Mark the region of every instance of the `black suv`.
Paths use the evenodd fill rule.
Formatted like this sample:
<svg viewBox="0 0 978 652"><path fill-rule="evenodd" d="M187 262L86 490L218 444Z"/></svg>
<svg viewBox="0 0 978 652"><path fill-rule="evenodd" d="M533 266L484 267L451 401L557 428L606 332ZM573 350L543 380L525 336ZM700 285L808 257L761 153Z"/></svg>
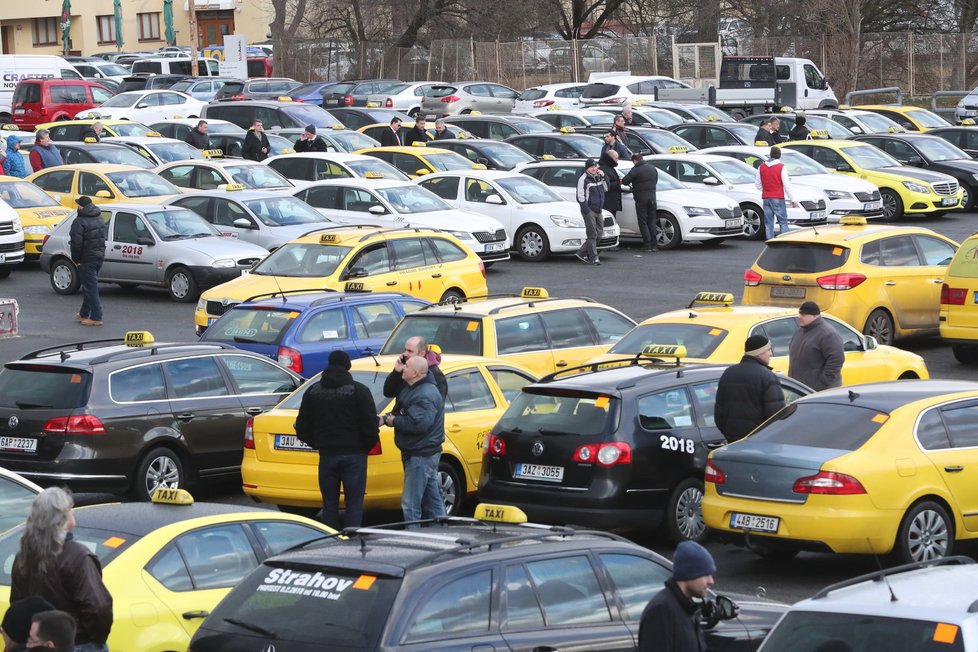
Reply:
<svg viewBox="0 0 978 652"><path fill-rule="evenodd" d="M180 487L204 476L239 473L247 419L272 407L301 384L301 378L264 357L221 344L164 344L141 347L127 346L120 340L95 340L41 349L5 365L0 374L0 465L43 485L65 484L76 490L130 493L135 499L146 500L159 486ZM139 334L129 333L126 340L140 340Z"/></svg>
<svg viewBox="0 0 978 652"><path fill-rule="evenodd" d="M659 359L637 358L630 360L608 361L560 371L523 388L485 440L479 491L480 501L514 505L525 511L532 520L550 523L569 523L602 528L629 527L648 529L662 526L673 541L706 539L707 531L702 516L703 476L709 451L727 443L713 421L717 385L726 365L667 366ZM813 390L787 377L779 377L788 404ZM660 350L672 355L685 353L652 345L645 350L649 356Z"/></svg>
<svg viewBox="0 0 978 652"><path fill-rule="evenodd" d="M629 652L636 650L640 619L644 608L672 574L669 560L613 534L527 524L510 525L471 519L451 518L423 529L403 530L387 526L345 531L346 538L328 537L269 559L227 595L202 624L189 645L189 652L236 652L240 650L339 651L470 652L474 650L597 650ZM729 619L735 607L729 597L710 595L703 611L712 614L706 624L708 650L729 652L755 650L788 606L772 602L741 602L739 619ZM503 510L484 505L476 509L477 516Z"/></svg>

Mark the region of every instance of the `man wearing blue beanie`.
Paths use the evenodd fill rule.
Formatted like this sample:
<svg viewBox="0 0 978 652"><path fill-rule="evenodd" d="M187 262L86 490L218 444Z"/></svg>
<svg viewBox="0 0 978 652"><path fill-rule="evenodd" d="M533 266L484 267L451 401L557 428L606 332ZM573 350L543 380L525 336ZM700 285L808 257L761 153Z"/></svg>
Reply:
<svg viewBox="0 0 978 652"><path fill-rule="evenodd" d="M703 652L707 649L704 635L699 624L700 609L709 589L714 584L713 575L716 571L716 565L710 553L701 545L692 541L683 541L678 545L674 556L672 577L664 583L664 588L655 595L646 607L640 621L638 652Z"/></svg>

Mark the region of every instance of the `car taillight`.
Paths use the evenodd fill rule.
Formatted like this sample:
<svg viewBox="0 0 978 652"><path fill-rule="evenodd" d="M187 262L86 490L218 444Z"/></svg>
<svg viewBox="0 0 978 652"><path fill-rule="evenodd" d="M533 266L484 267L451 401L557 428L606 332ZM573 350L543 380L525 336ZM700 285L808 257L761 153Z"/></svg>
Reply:
<svg viewBox="0 0 978 652"><path fill-rule="evenodd" d="M847 273L840 273L817 278L816 281L821 288L827 290L848 290L856 287L865 281L867 277L861 274Z"/></svg>
<svg viewBox="0 0 978 652"><path fill-rule="evenodd" d="M533 103L533 108L540 108L549 106L554 104L555 100L538 100Z"/></svg>
<svg viewBox="0 0 978 652"><path fill-rule="evenodd" d="M479 264L479 268L481 273L484 278L486 278L486 269L484 264L480 260Z"/></svg>
<svg viewBox="0 0 978 652"><path fill-rule="evenodd" d="M292 98L291 102L304 103L305 101L305 100L298 98Z"/></svg>
<svg viewBox="0 0 978 652"><path fill-rule="evenodd" d="M344 95L343 98L343 104L346 106L352 106L354 103L354 98L350 95Z"/></svg>
<svg viewBox="0 0 978 652"><path fill-rule="evenodd" d="M386 98L385 104L385 108L393 108L393 102L392 98Z"/></svg>
<svg viewBox="0 0 978 652"><path fill-rule="evenodd" d="M246 94L241 93L237 93L237 94L232 95L230 99L233 100L246 100L247 98Z"/></svg>
<svg viewBox="0 0 978 652"><path fill-rule="evenodd" d="M250 417L247 421L244 434L244 449L255 449L254 434L254 419Z"/></svg>
<svg viewBox="0 0 978 652"><path fill-rule="evenodd" d="M491 435L484 441L483 454L489 454L497 456L503 456L507 454L506 441L497 435Z"/></svg>
<svg viewBox="0 0 978 652"><path fill-rule="evenodd" d="M821 471L815 475L803 477L796 480L792 488L793 493L805 494L848 495L863 494L867 493L865 489L857 479L849 475L832 472Z"/></svg>
<svg viewBox="0 0 978 652"><path fill-rule="evenodd" d="M373 448L368 452L368 455L382 455L382 445L379 439Z"/></svg>
<svg viewBox="0 0 978 652"><path fill-rule="evenodd" d="M966 300L968 290L965 288L951 288L945 282L941 287L940 302L943 305L964 305Z"/></svg>
<svg viewBox="0 0 978 652"><path fill-rule="evenodd" d="M291 348L279 346L277 354L277 359L280 364L300 374L303 372L303 365L301 353Z"/></svg>
<svg viewBox="0 0 978 652"><path fill-rule="evenodd" d="M93 415L76 415L68 417L57 417L49 420L43 425L43 430L47 432L56 432L66 434L105 434L106 431L101 421Z"/></svg>
<svg viewBox="0 0 978 652"><path fill-rule="evenodd" d="M581 463L594 463L604 467L609 467L621 464L630 464L632 460L632 451L629 444L621 442L583 445L576 449L572 457L573 461Z"/></svg>
<svg viewBox="0 0 978 652"><path fill-rule="evenodd" d="M762 275L755 271L751 269L747 269L744 273L744 280L745 286L757 286L762 279Z"/></svg>
<svg viewBox="0 0 978 652"><path fill-rule="evenodd" d="M612 98L604 99L603 103L610 104L622 104L627 101L627 97L616 97Z"/></svg>
<svg viewBox="0 0 978 652"><path fill-rule="evenodd" d="M460 99L459 97L454 95L450 95L450 96L443 97L440 101L444 103L458 102Z"/></svg>
<svg viewBox="0 0 978 652"><path fill-rule="evenodd" d="M705 470L704 477L705 482L708 482L720 485L725 484L726 479L724 473L714 464L712 460L708 460Z"/></svg>
<svg viewBox="0 0 978 652"><path fill-rule="evenodd" d="M47 110L46 108L42 106L40 109L39 114L42 116L46 116L47 114Z"/></svg>

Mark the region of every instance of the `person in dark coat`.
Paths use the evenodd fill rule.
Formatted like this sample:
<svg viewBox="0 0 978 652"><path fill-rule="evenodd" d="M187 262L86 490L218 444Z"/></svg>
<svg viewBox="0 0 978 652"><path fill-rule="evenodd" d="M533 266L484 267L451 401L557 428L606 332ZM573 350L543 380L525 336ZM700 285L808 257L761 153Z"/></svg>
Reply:
<svg viewBox="0 0 978 652"><path fill-rule="evenodd" d="M617 154L619 160L628 160L631 156L630 150L617 137L616 132L612 131L608 131L603 134L604 145L602 146L601 157L609 150L614 150Z"/></svg>
<svg viewBox="0 0 978 652"><path fill-rule="evenodd" d="M102 569L98 557L84 545L74 540L72 534L75 525L72 496L59 487L48 487L36 496L24 528L19 550L14 559L11 570L10 599L11 605L31 596L41 596L59 610L68 613L76 622L75 649L87 652L108 652L106 642L113 624L112 597L102 581Z"/></svg>
<svg viewBox="0 0 978 652"><path fill-rule="evenodd" d="M447 397L447 381L440 367L441 357L439 353L430 350L425 339L419 336L408 337L405 343L403 353L395 361L394 367L385 380L383 391L384 396L388 398L397 398L406 385L402 377L402 373L407 360L412 357L419 356L425 359L428 364L428 371L434 380L442 397ZM397 404L393 409L397 412Z"/></svg>
<svg viewBox="0 0 978 652"><path fill-rule="evenodd" d="M439 118L435 123L435 140L453 139L454 137L450 130L447 129L447 126L444 120Z"/></svg>
<svg viewBox="0 0 978 652"><path fill-rule="evenodd" d="M598 162L598 165L604 176L607 186L604 199L603 208L616 216L618 212L622 210L622 186L620 178L616 170L619 158L617 152L613 147L603 150Z"/></svg>
<svg viewBox="0 0 978 652"><path fill-rule="evenodd" d="M200 120L196 126L188 132L184 139L189 144L199 150L205 150L210 149L208 132L209 126L205 120Z"/></svg>
<svg viewBox="0 0 978 652"><path fill-rule="evenodd" d="M645 161L640 153L632 156L633 168L621 180L622 186L630 186L635 204L638 224L643 241L643 248L650 252L658 251L657 205L656 194L656 189L658 178L658 171L652 163Z"/></svg>
<svg viewBox="0 0 978 652"><path fill-rule="evenodd" d="M600 265L597 248L597 243L603 230L603 217L602 213L605 194L607 187L604 175L595 160L588 158L585 163L585 167L577 181L576 196L585 226L585 240L579 249L575 252L575 256L583 262L590 265Z"/></svg>
<svg viewBox="0 0 978 652"><path fill-rule="evenodd" d="M638 652L704 652L707 648L704 634L699 622L702 603L693 601L705 598L714 582L713 576L716 572L716 565L710 553L701 545L692 541L683 541L677 546L673 561L673 570L671 578L665 582L664 587L650 600L641 617L639 631Z"/></svg>
<svg viewBox="0 0 978 652"><path fill-rule="evenodd" d="M74 318L84 326L101 326L103 316L98 287L98 275L104 260L107 226L101 215L101 211L88 196L80 196L77 201L79 208L69 232L71 257L77 268L83 296L81 308Z"/></svg>
<svg viewBox="0 0 978 652"><path fill-rule="evenodd" d="M789 140L804 140L811 139L811 131L807 126L807 118L803 115L797 115L794 126L789 132Z"/></svg>
<svg viewBox="0 0 978 652"><path fill-rule="evenodd" d="M325 141L317 135L316 126L311 124L306 126L303 132L295 144L295 150L297 153L308 152L326 152L328 147Z"/></svg>
<svg viewBox="0 0 978 652"><path fill-rule="evenodd" d="M94 139L95 142L101 142L101 135L104 129L103 125L100 121L96 121L91 125L81 132L81 140L88 143L88 139Z"/></svg>
<svg viewBox="0 0 978 652"><path fill-rule="evenodd" d="M403 144L402 138L399 132L402 120L396 117L391 120L389 129L383 131L380 140L381 146L399 146Z"/></svg>
<svg viewBox="0 0 978 652"><path fill-rule="evenodd" d="M92 649L98 649L89 644L78 646L74 644L77 632L77 623L71 615L63 611L57 610L50 610L33 615L31 623L28 651L41 652L87 652Z"/></svg>
<svg viewBox="0 0 978 652"><path fill-rule="evenodd" d="M781 122L775 118L767 118L762 121L759 127L753 144L757 146L774 146L780 144L780 138L774 135L776 128L775 123Z"/></svg>
<svg viewBox="0 0 978 652"><path fill-rule="evenodd" d="M27 648L27 643L31 629L32 619L35 614L56 609L53 605L42 597L30 596L10 605L4 615L0 626L5 652L24 652Z"/></svg>
<svg viewBox="0 0 978 652"><path fill-rule="evenodd" d="M349 355L341 350L334 350L329 354L328 365L318 381L303 396L295 424L296 437L319 452L319 483L323 501L322 521L329 527L337 529L361 526L367 475L368 452L377 444L379 428L376 407L368 386L354 380L350 372L351 364ZM341 484L345 505L344 520L340 523L339 508Z"/></svg>
<svg viewBox="0 0 978 652"><path fill-rule="evenodd" d="M799 327L794 334L789 345L789 364L788 375L802 382L817 391L842 385L841 371L845 361L844 345L841 337L832 325L821 318L819 305L812 301L806 301L799 308Z"/></svg>
<svg viewBox="0 0 978 652"><path fill-rule="evenodd" d="M255 120L252 127L248 131L245 137L242 150L242 154L243 158L260 162L267 158L271 149L269 141L263 130L263 124L261 120Z"/></svg>
<svg viewBox="0 0 978 652"><path fill-rule="evenodd" d="M778 378L769 365L773 350L769 339L762 335L753 335L746 339L744 354L740 362L727 368L719 380L714 409L715 423L729 443L744 437L778 411L785 406L784 394Z"/></svg>
<svg viewBox="0 0 978 652"><path fill-rule="evenodd" d="M426 130L426 120L420 113L416 118L414 127L407 130L403 140L405 145L411 145L417 142L429 142L431 139Z"/></svg>

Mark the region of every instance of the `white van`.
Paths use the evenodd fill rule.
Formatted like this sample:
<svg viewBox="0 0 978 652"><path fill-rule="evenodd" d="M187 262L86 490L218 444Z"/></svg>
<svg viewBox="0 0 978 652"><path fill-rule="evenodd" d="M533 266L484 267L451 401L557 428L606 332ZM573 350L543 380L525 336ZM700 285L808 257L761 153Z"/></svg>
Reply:
<svg viewBox="0 0 978 652"><path fill-rule="evenodd" d="M0 55L0 122L10 122L12 115L12 105L14 91L17 84L21 79L50 78L83 79L82 75L75 69L73 65L61 57L50 55Z"/></svg>
<svg viewBox="0 0 978 652"><path fill-rule="evenodd" d="M179 74L188 75L192 74L190 57L152 57L136 60L132 65L131 71L133 75L168 74ZM198 57L197 76L219 76L219 62L215 58Z"/></svg>

